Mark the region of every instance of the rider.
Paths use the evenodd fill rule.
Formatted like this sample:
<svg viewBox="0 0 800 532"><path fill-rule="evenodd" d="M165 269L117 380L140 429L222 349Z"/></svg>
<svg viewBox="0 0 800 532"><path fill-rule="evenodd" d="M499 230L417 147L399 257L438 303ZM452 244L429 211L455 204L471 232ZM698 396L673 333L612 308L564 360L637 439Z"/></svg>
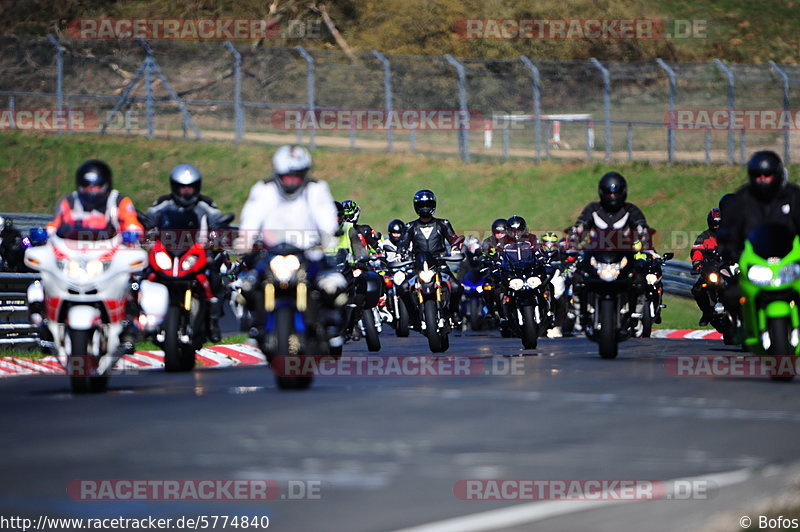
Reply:
<svg viewBox="0 0 800 532"><path fill-rule="evenodd" d="M388 223L386 237L377 242L386 258L387 262L394 262L400 260L400 255L397 250L401 239L406 230L404 222L399 219L395 219ZM385 247L383 246L389 246L389 250ZM393 246L394 250L390 250Z"/></svg>
<svg viewBox="0 0 800 532"><path fill-rule="evenodd" d="M371 253L379 252L379 237L369 225L363 224L358 224L361 210L357 203L353 200L345 200L341 203L344 209L344 220L352 225Z"/></svg>
<svg viewBox="0 0 800 532"><path fill-rule="evenodd" d="M484 253L488 253L492 254L501 249L505 244L509 243L509 240L507 232L507 220L503 218L498 218L492 222L491 230L492 234L484 240L481 245L481 249Z"/></svg>
<svg viewBox="0 0 800 532"><path fill-rule="evenodd" d="M537 249L538 245L537 236L533 233L527 231L527 224L524 218L517 215L515 215L507 219L508 243L519 243L526 242L530 244L533 250Z"/></svg>
<svg viewBox="0 0 800 532"><path fill-rule="evenodd" d="M541 234L539 253L546 261L549 273L554 273L551 279L552 293L552 299L554 307L554 324L547 332L548 339L562 337L562 324L566 318L568 301L566 272L567 264L566 253L560 244L561 240L556 232L549 231Z"/></svg>
<svg viewBox="0 0 800 532"><path fill-rule="evenodd" d="M169 225L166 219L170 214L192 214L190 224L205 224L209 230L225 229L218 222L223 215L213 200L209 197L201 194L202 176L198 169L190 164L180 164L170 171L169 180L171 193L159 197L146 212L144 217L148 224L163 230L168 229L163 225ZM206 272L214 297L211 302L209 336L213 343L221 340L219 321L224 312L225 289L220 271L222 264L229 265L228 257L219 249L218 260L209 260L209 267ZM180 231L201 229L197 227L168 228Z"/></svg>
<svg viewBox="0 0 800 532"><path fill-rule="evenodd" d="M362 241L352 223L345 221L345 212L343 204L337 201L335 203L337 214L338 230L335 235L337 236L337 243L335 247L326 250L326 254L330 256L336 256L336 262L349 262L353 261L355 257L361 257L366 255L367 251Z"/></svg>
<svg viewBox="0 0 800 532"><path fill-rule="evenodd" d="M305 147L285 145L277 150L272 159L273 175L258 182L252 188L240 216L238 247L245 252L268 248L284 243L305 250L305 255L311 266L317 264L322 271L317 275L316 286L323 294L323 304L330 312L326 312L326 325L329 331L339 329L341 315L339 308L343 301L338 297L346 286L346 281L340 273L327 270L322 266L324 255L322 250L335 248L337 244L336 234L339 229L336 206L327 183L311 178L309 174L312 164L311 155ZM263 296L258 289L249 294L251 307L264 309L258 298ZM256 330L266 317L264 312L255 312L253 325ZM252 264L257 254L253 253L245 262ZM341 337L330 341L341 346Z"/></svg>
<svg viewBox="0 0 800 532"><path fill-rule="evenodd" d="M720 226L721 218L720 210L717 208L713 208L708 212L707 219L708 229L700 234L696 239L692 247L690 256L692 263L692 272L695 276L701 274L703 262L711 252L716 252L718 246L717 237L717 232ZM713 314L713 308L706 292L704 288L705 281L701 276L692 287L691 292L696 302L702 313L699 323L700 326L708 325Z"/></svg>
<svg viewBox="0 0 800 532"><path fill-rule="evenodd" d="M749 160L747 167L749 183L737 190L733 198L726 200L721 209L722 219L718 234L720 247L725 257L735 261L739 258L747 235L754 229L768 222L774 222L786 225L794 235L800 233L800 187L787 181L787 173L780 158L775 152L766 150L755 152Z"/></svg>
<svg viewBox="0 0 800 532"><path fill-rule="evenodd" d="M449 246L460 246L463 238L458 236L447 219L433 217L437 204L435 195L431 190L423 189L416 192L413 198L413 207L419 218L410 222L406 226L406 231L400 241L400 248L416 255L421 252L428 252L435 257L449 254ZM459 306L462 289L461 285L449 269L447 265L443 265L440 270L449 277L451 289L449 308L452 323L460 322ZM419 318L416 305L413 305L408 291L403 291L401 295L409 311L410 317L415 323Z"/></svg>
<svg viewBox="0 0 800 532"><path fill-rule="evenodd" d="M62 236L72 231L88 230L134 232L141 236L143 228L138 219L136 210L131 200L112 188L112 170L104 161L92 159L84 162L76 171L76 190L59 200L53 220L47 224L46 228L49 235L56 234Z"/></svg>

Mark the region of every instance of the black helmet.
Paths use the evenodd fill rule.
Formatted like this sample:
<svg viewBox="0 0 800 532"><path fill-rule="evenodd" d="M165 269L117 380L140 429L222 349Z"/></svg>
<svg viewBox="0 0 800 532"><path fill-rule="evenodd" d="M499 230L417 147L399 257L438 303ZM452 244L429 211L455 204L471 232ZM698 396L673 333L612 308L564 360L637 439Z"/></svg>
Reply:
<svg viewBox="0 0 800 532"><path fill-rule="evenodd" d="M622 208L627 198L627 184L625 178L620 174L616 172L609 172L601 177L598 186L598 190L601 204L606 211L615 212Z"/></svg>
<svg viewBox="0 0 800 532"><path fill-rule="evenodd" d="M716 208L712 208L708 213L707 218L707 223L709 230L715 231L719 229L721 221L720 209Z"/></svg>
<svg viewBox="0 0 800 532"><path fill-rule="evenodd" d="M779 156L773 151L765 150L756 152L752 155L748 162L747 168L750 185L750 189L756 197L763 199L770 199L774 197L786 181L786 177L783 164ZM764 175L772 178L767 180L760 179Z"/></svg>
<svg viewBox="0 0 800 532"><path fill-rule="evenodd" d="M414 209L417 214L422 217L428 217L434 214L436 207L436 199L435 195L431 190L423 189L415 193L413 200Z"/></svg>
<svg viewBox="0 0 800 532"><path fill-rule="evenodd" d="M724 210L728 209L732 201L735 197L735 193L725 193L720 199L718 203L718 207L721 214Z"/></svg>
<svg viewBox="0 0 800 532"><path fill-rule="evenodd" d="M202 177L198 169L189 164L180 164L173 169L170 174L170 183L172 198L179 205L186 208L194 206L198 201L202 185Z"/></svg>
<svg viewBox="0 0 800 532"><path fill-rule="evenodd" d="M513 238L517 238L523 233L527 230L527 225L525 219L522 217L516 215L508 218L506 227L508 232Z"/></svg>
<svg viewBox="0 0 800 532"><path fill-rule="evenodd" d="M492 233L500 232L505 233L507 230L507 220L500 218L493 221L491 227Z"/></svg>
<svg viewBox="0 0 800 532"><path fill-rule="evenodd" d="M84 207L89 210L105 210L105 203L112 189L112 172L109 166L105 162L95 159L85 161L76 172L76 187L79 198Z"/></svg>
<svg viewBox="0 0 800 532"><path fill-rule="evenodd" d="M401 219L395 219L388 223L387 229L388 237L392 244L397 245L402 237L405 231L405 225ZM401 236L393 236L398 233Z"/></svg>
<svg viewBox="0 0 800 532"><path fill-rule="evenodd" d="M342 203L338 201L334 202L336 208L337 214L337 220L340 228L341 228L344 222L344 208Z"/></svg>

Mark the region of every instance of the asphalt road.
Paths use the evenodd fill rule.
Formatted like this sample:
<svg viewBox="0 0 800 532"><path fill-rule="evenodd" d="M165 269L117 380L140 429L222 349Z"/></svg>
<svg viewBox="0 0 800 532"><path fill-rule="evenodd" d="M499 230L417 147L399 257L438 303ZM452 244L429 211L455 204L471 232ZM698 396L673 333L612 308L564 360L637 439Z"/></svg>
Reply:
<svg viewBox="0 0 800 532"><path fill-rule="evenodd" d="M278 391L268 367L199 369L187 374L168 374L158 371L112 377L107 395L72 397L66 377L44 376L0 379L0 411L5 425L0 438L3 460L0 488L0 516L114 518L228 516L228 530L241 530L231 524L233 516L268 516L270 529L290 531L388 531L433 524L420 530L705 530L713 515L782 491L794 475L800 422L796 399L800 381L784 385L761 378L675 377L664 366L670 356L707 354L738 355L717 341L640 339L623 343L617 360L600 360L595 345L581 338L541 340L538 350L521 352L519 340L470 333L452 337L450 352L440 357L453 367L470 367L469 376L320 376L307 392ZM706 486L686 500L615 502L501 500L461 500L465 479L535 479L548 481L590 479L662 481L691 478ZM280 490L273 500L88 501L74 489L77 481L124 480L272 480ZM372 359L430 355L421 335L401 340L386 332L382 336L384 349ZM368 355L363 341L345 346L345 355ZM724 530L740 530L738 519L722 516Z"/></svg>

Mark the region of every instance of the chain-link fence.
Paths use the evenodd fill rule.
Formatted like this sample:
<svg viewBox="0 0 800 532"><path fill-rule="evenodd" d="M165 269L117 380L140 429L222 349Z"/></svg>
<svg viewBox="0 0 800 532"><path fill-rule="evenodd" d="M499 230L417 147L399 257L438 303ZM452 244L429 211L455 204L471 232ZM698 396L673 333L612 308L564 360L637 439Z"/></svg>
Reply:
<svg viewBox="0 0 800 532"><path fill-rule="evenodd" d="M774 65L729 65L719 60L703 63L555 61L521 58L498 60L457 59L452 57L386 56L376 51L352 54L321 50L165 41L90 41L0 37L0 109L3 113L0 129L54 130L61 134L100 132L277 143L298 142L312 145L375 151L409 151L456 156L468 161L477 157L591 159L739 163L754 149L773 149L789 160L800 156L796 86L800 81L800 67ZM737 113L766 113L778 111L780 120L771 122L760 115L745 124L736 122Z"/></svg>

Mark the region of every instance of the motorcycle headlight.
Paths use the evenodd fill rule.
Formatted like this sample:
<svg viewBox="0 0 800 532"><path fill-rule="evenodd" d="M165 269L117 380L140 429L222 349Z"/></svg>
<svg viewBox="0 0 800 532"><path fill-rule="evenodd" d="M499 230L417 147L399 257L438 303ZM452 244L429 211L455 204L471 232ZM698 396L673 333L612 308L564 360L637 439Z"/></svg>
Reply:
<svg viewBox="0 0 800 532"><path fill-rule="evenodd" d="M772 283L773 275L772 270L766 266L754 265L748 269L747 276L748 278L753 284L761 286L767 286Z"/></svg>
<svg viewBox="0 0 800 532"><path fill-rule="evenodd" d="M198 255L191 255L182 260L181 265L181 270L189 270L195 265L198 260Z"/></svg>
<svg viewBox="0 0 800 532"><path fill-rule="evenodd" d="M363 272L363 270L359 269L354 269L352 272L353 277L356 278L360 276Z"/></svg>
<svg viewBox="0 0 800 532"><path fill-rule="evenodd" d="M797 280L800 276L800 264L795 263L789 264L781 268L779 272L776 280L778 285L789 284Z"/></svg>
<svg viewBox="0 0 800 532"><path fill-rule="evenodd" d="M720 281L720 276L718 273L714 272L710 272L707 277L708 281L713 284L718 284Z"/></svg>
<svg viewBox="0 0 800 532"><path fill-rule="evenodd" d="M296 255L276 255L270 262L270 269L277 280L282 283L286 283L291 280L300 267L300 262Z"/></svg>
<svg viewBox="0 0 800 532"><path fill-rule="evenodd" d="M621 263L598 263L595 265L598 275L603 281L610 282L615 281L618 277L621 269L625 265ZM624 259L623 262L628 263Z"/></svg>
<svg viewBox="0 0 800 532"><path fill-rule="evenodd" d="M523 288L524 284L525 284L523 280L518 278L514 278L516 279L511 279L509 282L509 287L514 290L519 290Z"/></svg>
<svg viewBox="0 0 800 532"><path fill-rule="evenodd" d="M647 284L654 285L658 282L658 277L656 274L650 273L645 276Z"/></svg>
<svg viewBox="0 0 800 532"><path fill-rule="evenodd" d="M81 278L85 276L85 271L79 261L75 260L68 260L65 266L64 270L67 276L73 278Z"/></svg>
<svg viewBox="0 0 800 532"><path fill-rule="evenodd" d="M435 275L434 271L429 269L425 269L420 271L418 275L420 279L423 283L428 283L432 281Z"/></svg>
<svg viewBox="0 0 800 532"><path fill-rule="evenodd" d="M91 278L96 277L100 275L105 271L107 264L100 260L96 259L89 261L86 265L86 271L87 277Z"/></svg>
<svg viewBox="0 0 800 532"><path fill-rule="evenodd" d="M172 259L165 251L161 251L155 254L155 262L158 267L164 270L169 270L172 266Z"/></svg>
<svg viewBox="0 0 800 532"><path fill-rule="evenodd" d="M534 289L541 285L542 281L540 277L529 277L526 282L529 287Z"/></svg>
<svg viewBox="0 0 800 532"><path fill-rule="evenodd" d="M406 277L405 273L401 271L398 271L394 273L393 277L393 281L395 285L400 285L405 281Z"/></svg>

